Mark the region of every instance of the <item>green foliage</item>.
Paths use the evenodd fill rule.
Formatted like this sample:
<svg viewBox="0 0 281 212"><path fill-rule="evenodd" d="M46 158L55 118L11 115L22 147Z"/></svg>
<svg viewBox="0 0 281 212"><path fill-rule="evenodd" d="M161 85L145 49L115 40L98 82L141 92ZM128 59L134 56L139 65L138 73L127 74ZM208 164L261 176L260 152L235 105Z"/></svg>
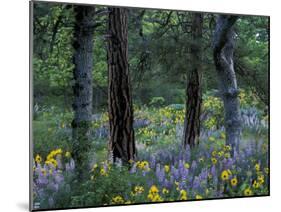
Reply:
<svg viewBox="0 0 281 212"><path fill-rule="evenodd" d="M38 112L38 119L33 121L33 135L34 153L36 154L38 153L44 157L46 157L48 152L49 152L55 148L60 148L68 150L72 148L70 144L72 138L71 129L71 122L73 118L73 112L61 112L58 108L52 107Z"/></svg>
<svg viewBox="0 0 281 212"><path fill-rule="evenodd" d="M165 101L166 100L162 97L153 97L150 102L149 104L150 106L159 107L164 105Z"/></svg>

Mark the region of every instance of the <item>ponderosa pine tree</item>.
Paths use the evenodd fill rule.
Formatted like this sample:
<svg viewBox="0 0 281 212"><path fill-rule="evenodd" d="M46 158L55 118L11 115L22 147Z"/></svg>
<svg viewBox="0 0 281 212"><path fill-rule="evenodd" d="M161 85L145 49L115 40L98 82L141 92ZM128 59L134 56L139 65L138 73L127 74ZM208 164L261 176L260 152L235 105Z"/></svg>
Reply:
<svg viewBox="0 0 281 212"><path fill-rule="evenodd" d="M235 35L233 27L238 17L230 15L219 15L216 22L216 26L213 39L213 55L219 81L220 94L222 98L224 105L224 118L226 134L226 143L232 147L232 155L234 152L238 152L241 133L240 109L238 96L239 90L237 84L236 76L234 68L233 56L234 50L234 37Z"/></svg>
<svg viewBox="0 0 281 212"><path fill-rule="evenodd" d="M193 13L192 15L191 34L190 57L191 70L188 70L187 75L186 100L186 108L184 124L183 146L185 147L189 144L192 149L199 141L200 131L200 117L202 97L201 79L202 77L202 38L203 18L203 14L199 13Z"/></svg>
<svg viewBox="0 0 281 212"><path fill-rule="evenodd" d="M74 94L73 111L74 109L74 118L72 122L73 134L73 144L72 149L73 153L73 157L76 163L76 169L79 178L83 178L88 171L89 157L88 153L91 145L89 140L91 124L92 110L92 80L93 58L93 44L94 22L95 7L91 6L74 6L75 18L74 33L73 44L74 54L73 58L74 68L73 72L74 82L73 90Z"/></svg>
<svg viewBox="0 0 281 212"><path fill-rule="evenodd" d="M108 35L108 98L109 126L110 135L109 133L109 155L115 162L118 157L125 163L136 158L136 150L134 137L133 120L133 109L130 82L128 59L128 24L127 9L123 8L109 8Z"/></svg>

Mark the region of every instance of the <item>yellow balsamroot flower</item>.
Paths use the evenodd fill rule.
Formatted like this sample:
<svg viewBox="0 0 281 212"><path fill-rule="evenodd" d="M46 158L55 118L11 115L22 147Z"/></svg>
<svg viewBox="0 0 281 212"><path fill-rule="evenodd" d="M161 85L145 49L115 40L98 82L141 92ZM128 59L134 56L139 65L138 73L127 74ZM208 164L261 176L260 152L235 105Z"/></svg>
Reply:
<svg viewBox="0 0 281 212"><path fill-rule="evenodd" d="M265 167L267 168L264 168L264 172L267 174L269 174L269 168Z"/></svg>
<svg viewBox="0 0 281 212"><path fill-rule="evenodd" d="M230 151L231 150L231 146L230 145L226 145L224 148L225 151Z"/></svg>
<svg viewBox="0 0 281 212"><path fill-rule="evenodd" d="M221 179L224 181L228 180L231 174L231 171L229 170L225 170L223 171L222 171L221 175Z"/></svg>
<svg viewBox="0 0 281 212"><path fill-rule="evenodd" d="M187 192L184 190L180 190L180 200L187 200Z"/></svg>
<svg viewBox="0 0 281 212"><path fill-rule="evenodd" d="M150 170L148 161L138 161L136 164L138 168L142 170L149 171Z"/></svg>
<svg viewBox="0 0 281 212"><path fill-rule="evenodd" d="M213 150L212 155L214 158L217 154L217 152L215 151L214 152Z"/></svg>
<svg viewBox="0 0 281 212"><path fill-rule="evenodd" d="M216 165L215 164L217 163L217 159L215 158L211 158L212 164Z"/></svg>
<svg viewBox="0 0 281 212"><path fill-rule="evenodd" d="M152 185L149 191L149 193L147 197L147 198L153 202L156 202L163 201L163 200L159 194L158 192L159 192L158 188L154 185Z"/></svg>
<svg viewBox="0 0 281 212"><path fill-rule="evenodd" d="M150 193L154 194L159 192L158 188L154 185L152 185L149 191L149 193Z"/></svg>
<svg viewBox="0 0 281 212"><path fill-rule="evenodd" d="M159 194L155 194L157 195L154 195L152 199L151 198L152 202L159 202L163 201L163 199Z"/></svg>
<svg viewBox="0 0 281 212"><path fill-rule="evenodd" d="M248 188L244 190L244 194L245 196L249 196L253 195L252 190L249 188Z"/></svg>
<svg viewBox="0 0 281 212"><path fill-rule="evenodd" d="M166 173L167 172L168 173L170 169L169 165L165 165L164 168Z"/></svg>
<svg viewBox="0 0 281 212"><path fill-rule="evenodd" d="M186 169L189 169L190 167L189 163L185 163L184 166Z"/></svg>
<svg viewBox="0 0 281 212"><path fill-rule="evenodd" d="M55 150L54 149L55 155L62 154L62 149L60 148Z"/></svg>
<svg viewBox="0 0 281 212"><path fill-rule="evenodd" d="M235 177L233 178L232 178L230 182L233 187L237 185L238 181L236 177Z"/></svg>
<svg viewBox="0 0 281 212"><path fill-rule="evenodd" d="M104 168L101 168L100 173L100 175L104 176L108 176L108 174Z"/></svg>
<svg viewBox="0 0 281 212"><path fill-rule="evenodd" d="M66 159L67 158L70 158L71 156L71 154L68 150L65 154Z"/></svg>
<svg viewBox="0 0 281 212"><path fill-rule="evenodd" d="M221 151L217 153L218 157L222 157L224 155L224 151Z"/></svg>
<svg viewBox="0 0 281 212"><path fill-rule="evenodd" d="M204 198L200 195L196 195L195 198L198 199L202 199Z"/></svg>
<svg viewBox="0 0 281 212"><path fill-rule="evenodd" d="M226 158L230 158L230 153L225 153L224 156Z"/></svg>
<svg viewBox="0 0 281 212"><path fill-rule="evenodd" d="M260 183L258 181L254 180L253 184L253 188L258 189L260 187Z"/></svg>
<svg viewBox="0 0 281 212"><path fill-rule="evenodd" d="M53 158L48 159L50 160L45 161L45 164L48 165L52 165L56 168L58 165L57 161Z"/></svg>
<svg viewBox="0 0 281 212"><path fill-rule="evenodd" d="M199 158L199 162L204 162L204 157L200 157L202 158Z"/></svg>
<svg viewBox="0 0 281 212"><path fill-rule="evenodd" d="M259 175L257 179L260 184L263 184L264 182L264 175Z"/></svg>
<svg viewBox="0 0 281 212"><path fill-rule="evenodd" d="M118 196L112 198L112 203L115 204L120 204L124 203L124 200L122 196L118 195Z"/></svg>
<svg viewBox="0 0 281 212"><path fill-rule="evenodd" d="M62 154L62 149L60 148L58 149L54 149L56 150L51 151L47 157L47 160L49 160L56 157L57 155Z"/></svg>
<svg viewBox="0 0 281 212"><path fill-rule="evenodd" d="M141 186L135 186L134 191L135 193L140 194L144 192L144 188Z"/></svg>
<svg viewBox="0 0 281 212"><path fill-rule="evenodd" d="M37 163L41 163L42 159L40 155L38 153L35 158L35 160Z"/></svg>
<svg viewBox="0 0 281 212"><path fill-rule="evenodd" d="M163 188L162 191L163 194L168 194L169 192L169 190L165 188Z"/></svg>
<svg viewBox="0 0 281 212"><path fill-rule="evenodd" d="M257 162L257 164L255 164L255 167L256 171L260 171L260 166Z"/></svg>

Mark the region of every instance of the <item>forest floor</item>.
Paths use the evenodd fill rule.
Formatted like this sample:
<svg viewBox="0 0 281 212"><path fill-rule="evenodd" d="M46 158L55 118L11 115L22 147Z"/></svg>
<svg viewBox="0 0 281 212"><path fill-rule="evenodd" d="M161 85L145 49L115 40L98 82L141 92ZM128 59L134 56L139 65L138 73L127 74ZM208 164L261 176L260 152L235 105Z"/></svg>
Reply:
<svg viewBox="0 0 281 212"><path fill-rule="evenodd" d="M89 206L109 204L123 204L168 201L200 199L260 195L267 195L269 170L268 163L268 129L267 118L258 109L250 107L242 110L242 120L243 128L239 154L231 156L229 146L225 145L225 134L221 119L224 115L217 108L212 106L204 110L205 114L202 126L199 145L193 149L183 149L181 144L184 116L184 107L180 105L171 105L163 107L147 107L135 108L135 121L134 125L138 160L131 164L130 171L119 163L111 165L107 161L107 141L108 131L107 127L108 119L107 113L95 114L92 129L91 169L89 179L73 190L70 196L70 190L74 185L72 174L75 168L74 162L71 158L71 128L72 112L59 112L54 108L40 111L33 122L34 148L34 186L35 202L40 202L40 208L71 206Z"/></svg>

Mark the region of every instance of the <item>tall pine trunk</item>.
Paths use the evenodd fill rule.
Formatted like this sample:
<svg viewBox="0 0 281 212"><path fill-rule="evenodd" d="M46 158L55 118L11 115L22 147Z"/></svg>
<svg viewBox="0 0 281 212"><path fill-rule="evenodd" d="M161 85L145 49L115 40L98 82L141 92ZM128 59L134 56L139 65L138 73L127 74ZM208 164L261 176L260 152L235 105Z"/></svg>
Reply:
<svg viewBox="0 0 281 212"><path fill-rule="evenodd" d="M109 141L109 155L115 162L117 157L126 163L130 160L135 160L136 154L136 150L134 137L133 120L133 109L130 84L130 80L128 62L128 36L127 9L123 8L110 8L108 28L109 32L108 51L108 100L109 122L109 128L110 132Z"/></svg>
<svg viewBox="0 0 281 212"><path fill-rule="evenodd" d="M226 134L226 144L232 146L232 154L239 151L239 146L241 134L241 130L240 111L239 101L238 97L239 91L237 84L236 76L234 68L233 56L234 48L234 32L233 27L238 17L229 15L220 15L217 19L216 26L214 34L213 47L213 51L214 61L216 68L219 80L220 92L224 105L224 118Z"/></svg>
<svg viewBox="0 0 281 212"><path fill-rule="evenodd" d="M186 101L186 110L185 114L184 127L183 145L185 148L188 144L192 147L199 143L200 129L200 117L202 97L201 79L202 77L202 37L203 19L203 15L200 13L194 13L192 16L191 34L192 38L190 49L191 56L190 57L191 69L187 73Z"/></svg>
<svg viewBox="0 0 281 212"><path fill-rule="evenodd" d="M90 134L92 110L92 80L93 58L93 32L95 7L87 6L74 6L75 17L74 36L73 44L74 52L73 60L74 66L73 75L75 83L73 87L74 97L73 107L74 113L74 118L72 122L73 134L73 144L72 149L73 153L73 157L76 163L76 168L79 178L83 178L88 171L89 158L88 154L90 147L90 142L89 138Z"/></svg>

